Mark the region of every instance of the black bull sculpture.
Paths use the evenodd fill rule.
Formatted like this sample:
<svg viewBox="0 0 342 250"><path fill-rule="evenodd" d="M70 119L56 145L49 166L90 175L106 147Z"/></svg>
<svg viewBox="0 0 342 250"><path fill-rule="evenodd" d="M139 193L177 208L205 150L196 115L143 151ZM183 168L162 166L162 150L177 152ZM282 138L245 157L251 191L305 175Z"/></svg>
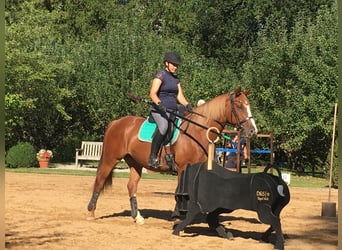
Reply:
<svg viewBox="0 0 342 250"><path fill-rule="evenodd" d="M264 223L270 225L263 235L262 240L268 242L269 235L274 231L276 232L276 240L275 249L284 249L284 239L279 216L281 211L290 201L290 194L287 184L282 180L279 168L274 168L278 174L277 176L267 172L272 166L268 165L262 173L248 174L242 174L226 170L213 162L213 166L212 170L207 170L207 162L195 164L186 168L182 173L181 178L176 191L176 208L182 213L186 213L185 219L181 222L175 223L173 234L177 235L189 225L199 213L206 213L209 227L214 229L218 232L219 236L230 239L234 236L225 230L223 226L219 224L218 214L232 212L233 210L240 209L252 210L257 212L259 220Z"/></svg>

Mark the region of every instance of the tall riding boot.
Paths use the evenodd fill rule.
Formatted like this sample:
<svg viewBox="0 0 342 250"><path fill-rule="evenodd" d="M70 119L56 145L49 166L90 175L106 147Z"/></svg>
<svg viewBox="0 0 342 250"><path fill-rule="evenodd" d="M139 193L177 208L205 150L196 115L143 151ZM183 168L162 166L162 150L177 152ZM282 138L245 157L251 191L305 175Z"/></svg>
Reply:
<svg viewBox="0 0 342 250"><path fill-rule="evenodd" d="M165 136L161 135L158 128L157 127L152 140L151 151L149 158L148 165L154 168L159 168L160 165L158 159L157 155L159 151L161 145Z"/></svg>

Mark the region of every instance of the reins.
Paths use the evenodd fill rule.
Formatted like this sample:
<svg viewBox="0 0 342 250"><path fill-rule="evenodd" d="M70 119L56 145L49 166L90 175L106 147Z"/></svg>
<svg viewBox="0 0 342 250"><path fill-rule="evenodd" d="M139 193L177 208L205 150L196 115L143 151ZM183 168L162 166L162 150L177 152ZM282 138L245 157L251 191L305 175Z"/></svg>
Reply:
<svg viewBox="0 0 342 250"><path fill-rule="evenodd" d="M210 127L205 126L190 119L184 116L178 114L172 110L168 110L166 111L172 114L181 119L193 124L206 130L210 129L208 128ZM224 133L219 133L215 131L210 131L215 134L221 138L230 139L230 137L223 134ZM174 124L176 128L183 132L187 134L186 131L186 130L181 129L180 126L175 125L177 124ZM193 112L188 112L191 113Z"/></svg>
<svg viewBox="0 0 342 250"><path fill-rule="evenodd" d="M197 126L206 130L210 129L209 128L188 118L179 114L176 112L172 110L167 109L166 111L181 119L193 124ZM140 101L147 104L152 105L152 102L142 98L139 96L135 95L131 93L126 94L134 101ZM209 120L212 120L216 122L222 126L223 127L224 127L223 122L207 118L207 117L202 114L193 111L188 113L198 115ZM217 133L216 131L212 131L212 132L221 138L228 139L229 141L230 137L222 133ZM171 121L175 126L178 129L191 138L194 139L191 135L186 132L186 130L180 128L180 126L178 126L172 121Z"/></svg>
<svg viewBox="0 0 342 250"><path fill-rule="evenodd" d="M193 111L192 111L189 113L197 115L208 120L210 120L214 121L224 128L225 127L225 123L215 119L211 119L200 113Z"/></svg>
<svg viewBox="0 0 342 250"><path fill-rule="evenodd" d="M249 116L242 120L239 119L238 115L234 106L235 101L233 96L235 92L230 92L229 94L229 98L231 109L231 115L235 117L236 121L237 129L240 129L242 124L253 118L252 116ZM166 111L176 117L193 124L203 129L207 130L210 128L191 119L172 110L167 109ZM187 132L187 128L183 129L182 130L181 125L177 125L175 121L168 119L171 123L185 135L186 135L194 141L199 145L206 155L208 155L208 154L205 148L199 143L195 137L188 133ZM133 94L131 93L127 93L128 97L132 100L136 102L139 101L147 104L152 105L152 102L141 97ZM224 128L226 124L225 122L217 121L219 120L209 118L202 114L191 110L190 114L193 114L199 116L208 120L211 120L217 123ZM225 139L230 140L230 136L225 135L224 133L220 133L212 130L211 132L215 134L220 138L224 138Z"/></svg>

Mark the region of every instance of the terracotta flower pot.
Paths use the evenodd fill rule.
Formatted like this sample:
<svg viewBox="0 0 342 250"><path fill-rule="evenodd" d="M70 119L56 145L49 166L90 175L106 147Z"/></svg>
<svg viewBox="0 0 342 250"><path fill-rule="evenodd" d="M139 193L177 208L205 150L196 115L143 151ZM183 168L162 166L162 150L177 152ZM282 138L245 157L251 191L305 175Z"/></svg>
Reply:
<svg viewBox="0 0 342 250"><path fill-rule="evenodd" d="M49 160L50 159L41 159L40 158L39 163L40 168L48 168Z"/></svg>

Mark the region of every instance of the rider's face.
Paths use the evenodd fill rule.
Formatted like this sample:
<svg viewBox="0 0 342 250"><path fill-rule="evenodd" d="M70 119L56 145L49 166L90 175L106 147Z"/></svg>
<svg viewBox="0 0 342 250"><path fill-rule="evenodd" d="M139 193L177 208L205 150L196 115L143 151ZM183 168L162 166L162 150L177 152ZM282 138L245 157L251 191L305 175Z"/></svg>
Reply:
<svg viewBox="0 0 342 250"><path fill-rule="evenodd" d="M165 62L166 68L170 73L175 73L177 71L178 67L178 65L176 64L174 64L170 62Z"/></svg>

